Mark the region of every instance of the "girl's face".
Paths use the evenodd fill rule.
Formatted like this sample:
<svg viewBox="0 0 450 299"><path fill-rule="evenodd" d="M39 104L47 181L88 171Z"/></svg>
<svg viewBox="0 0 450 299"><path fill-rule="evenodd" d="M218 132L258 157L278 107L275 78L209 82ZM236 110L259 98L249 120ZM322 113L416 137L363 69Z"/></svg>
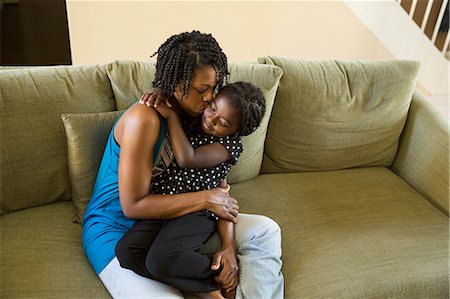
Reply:
<svg viewBox="0 0 450 299"><path fill-rule="evenodd" d="M208 106L203 112L202 121L202 129L206 134L211 135L218 137L222 137L229 136L233 135L237 133L240 127L240 115L239 111L235 107L231 105L228 98L219 94Z"/></svg>
<svg viewBox="0 0 450 299"><path fill-rule="evenodd" d="M191 81L190 82L190 86L187 93L183 97L183 85L179 84L176 88L174 95L183 111L193 117L200 116L207 106L212 100L215 87L217 83L215 69L211 66L199 66L195 72Z"/></svg>

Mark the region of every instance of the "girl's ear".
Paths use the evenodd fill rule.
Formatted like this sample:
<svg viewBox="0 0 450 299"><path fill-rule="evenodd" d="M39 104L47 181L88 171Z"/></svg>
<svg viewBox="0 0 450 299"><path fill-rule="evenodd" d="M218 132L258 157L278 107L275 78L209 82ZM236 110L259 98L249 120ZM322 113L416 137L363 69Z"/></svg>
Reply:
<svg viewBox="0 0 450 299"><path fill-rule="evenodd" d="M183 85L184 84L180 83L176 85L175 89L173 94L174 96L177 100L177 101L181 101L181 100L183 96Z"/></svg>

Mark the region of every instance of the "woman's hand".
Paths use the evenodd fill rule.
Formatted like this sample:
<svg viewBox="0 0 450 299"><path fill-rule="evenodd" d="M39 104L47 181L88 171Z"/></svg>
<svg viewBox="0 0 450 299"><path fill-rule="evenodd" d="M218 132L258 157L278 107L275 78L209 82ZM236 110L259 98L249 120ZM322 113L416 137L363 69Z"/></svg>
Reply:
<svg viewBox="0 0 450 299"><path fill-rule="evenodd" d="M220 285L221 289L228 293L234 290L237 286L239 280L238 277L238 272L239 268L237 263L236 252L234 246L229 246L227 247L223 247L214 255L213 260L211 267L213 271L217 270L222 267L220 274L215 278L216 282Z"/></svg>
<svg viewBox="0 0 450 299"><path fill-rule="evenodd" d="M139 103L142 104L156 108L161 104L159 103L165 103L168 107L172 107L168 98L163 92L162 88L157 87L153 87L150 91L146 93L140 98Z"/></svg>
<svg viewBox="0 0 450 299"><path fill-rule="evenodd" d="M211 211L216 214L220 218L225 219L234 223L238 223L236 218L238 214L239 208L237 200L233 198L229 195L230 186L228 185L224 188L219 187L208 190L207 209Z"/></svg>

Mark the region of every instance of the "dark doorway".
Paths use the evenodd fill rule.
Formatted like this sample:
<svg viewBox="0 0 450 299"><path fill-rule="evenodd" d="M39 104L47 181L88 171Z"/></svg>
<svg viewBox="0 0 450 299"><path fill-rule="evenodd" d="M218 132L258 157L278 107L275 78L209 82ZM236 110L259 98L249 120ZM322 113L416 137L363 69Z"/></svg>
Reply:
<svg viewBox="0 0 450 299"><path fill-rule="evenodd" d="M56 65L67 65L72 64L71 59L69 35L65 0L0 0L1 45L0 60L0 65L7 66L17 66Z"/></svg>

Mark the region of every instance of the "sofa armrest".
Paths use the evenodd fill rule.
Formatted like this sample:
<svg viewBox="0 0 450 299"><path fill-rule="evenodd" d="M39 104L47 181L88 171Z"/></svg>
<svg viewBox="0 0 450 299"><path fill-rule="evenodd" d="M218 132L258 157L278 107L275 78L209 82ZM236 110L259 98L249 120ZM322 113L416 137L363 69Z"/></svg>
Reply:
<svg viewBox="0 0 450 299"><path fill-rule="evenodd" d="M391 167L392 170L435 206L449 216L449 141L450 137L448 119L441 113L422 95L416 91L413 96L412 102L404 129L400 138L400 143L396 157Z"/></svg>

